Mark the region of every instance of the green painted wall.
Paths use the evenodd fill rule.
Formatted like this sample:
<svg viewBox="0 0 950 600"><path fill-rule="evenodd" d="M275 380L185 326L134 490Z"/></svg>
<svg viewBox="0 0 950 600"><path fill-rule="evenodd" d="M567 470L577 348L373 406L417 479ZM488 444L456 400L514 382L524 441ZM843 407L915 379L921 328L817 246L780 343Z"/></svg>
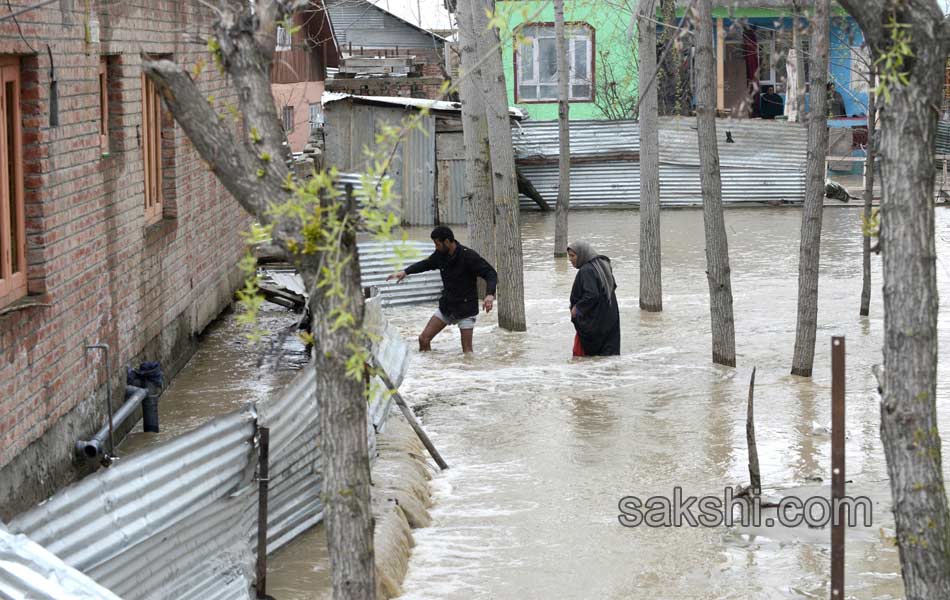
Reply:
<svg viewBox="0 0 950 600"><path fill-rule="evenodd" d="M598 103L603 104L606 95L601 92L604 85L613 82L622 93L635 97L637 93L636 39L630 29L631 13L613 6L603 0L565 0L565 21L585 22L595 30L594 58L595 68L595 102L570 102L570 120L591 119L603 120L607 118ZM510 104L515 105L512 33L519 24L530 22L554 23L554 12L551 0L503 0L496 3L499 14L508 24L508 36L503 30L503 60ZM516 104L527 111L533 120L557 120L557 102L536 103L532 102Z"/></svg>

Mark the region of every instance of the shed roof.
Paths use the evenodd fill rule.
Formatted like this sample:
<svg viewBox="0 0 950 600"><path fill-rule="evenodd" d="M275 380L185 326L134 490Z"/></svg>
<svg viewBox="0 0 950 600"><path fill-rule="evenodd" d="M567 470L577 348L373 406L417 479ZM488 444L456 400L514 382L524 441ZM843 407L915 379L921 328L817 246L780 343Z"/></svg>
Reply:
<svg viewBox="0 0 950 600"><path fill-rule="evenodd" d="M322 97L323 106L351 98L356 103L409 108L426 109L431 111L461 113L461 103L420 98L381 96L363 96L331 92L325 92ZM516 107L509 107L509 114L513 119L522 120L527 118L527 114L523 109Z"/></svg>

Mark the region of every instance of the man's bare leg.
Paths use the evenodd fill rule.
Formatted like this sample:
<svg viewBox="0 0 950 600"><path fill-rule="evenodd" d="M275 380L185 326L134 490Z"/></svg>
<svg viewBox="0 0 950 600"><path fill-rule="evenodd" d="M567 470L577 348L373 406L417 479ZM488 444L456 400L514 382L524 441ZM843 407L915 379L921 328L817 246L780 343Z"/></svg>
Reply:
<svg viewBox="0 0 950 600"><path fill-rule="evenodd" d="M460 329L461 342L463 353L473 353L473 329Z"/></svg>
<svg viewBox="0 0 950 600"><path fill-rule="evenodd" d="M423 331L418 337L420 351L424 352L432 350L431 349L430 345L433 338L446 327L447 324L436 317L432 316Z"/></svg>

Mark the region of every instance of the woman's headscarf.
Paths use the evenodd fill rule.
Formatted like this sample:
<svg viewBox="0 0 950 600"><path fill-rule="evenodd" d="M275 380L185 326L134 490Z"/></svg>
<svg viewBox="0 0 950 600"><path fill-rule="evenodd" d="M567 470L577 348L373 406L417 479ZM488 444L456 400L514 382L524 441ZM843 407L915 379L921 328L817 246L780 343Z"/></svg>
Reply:
<svg viewBox="0 0 950 600"><path fill-rule="evenodd" d="M609 303L611 300L612 293L616 285L609 259L600 255L587 241L576 241L568 246L568 249L573 251L577 255L576 268L580 269L585 264L590 263L602 285Z"/></svg>

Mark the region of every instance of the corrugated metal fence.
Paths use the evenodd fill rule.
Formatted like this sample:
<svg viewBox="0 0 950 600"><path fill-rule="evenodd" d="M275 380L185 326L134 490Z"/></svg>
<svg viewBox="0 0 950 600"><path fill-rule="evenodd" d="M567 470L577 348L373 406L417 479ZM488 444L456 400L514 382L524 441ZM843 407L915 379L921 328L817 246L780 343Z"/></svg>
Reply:
<svg viewBox="0 0 950 600"><path fill-rule="evenodd" d="M86 576L67 565L51 553L22 534L16 535L9 533L0 522L0 598L8 599L51 600L120 600L117 596L99 585Z"/></svg>
<svg viewBox="0 0 950 600"><path fill-rule="evenodd" d="M801 202L804 198L804 177L808 131L801 125L756 119L719 119L717 123L722 181L723 201L733 203L778 200ZM582 208L638 205L639 201L640 151L639 125L632 121L612 122L576 121L571 123L571 155L579 160L571 167L571 207ZM701 203L698 146L695 118L661 118L659 129L660 176L661 202L664 206L687 206ZM558 171L556 160L558 152L557 121L527 122L513 128L515 150L520 168L549 203L556 203ZM522 195L522 209L535 209L538 205ZM628 155L618 161L620 153Z"/></svg>
<svg viewBox="0 0 950 600"><path fill-rule="evenodd" d="M315 369L306 367L280 396L214 419L195 430L163 444L121 460L66 489L8 524L12 532L25 534L70 565L127 600L141 599L250 600L254 573L257 501L255 474L256 462L256 422L271 429L268 554L280 547L322 519L319 437ZM382 318L380 297L367 301L367 325L379 340L373 349L373 357L397 386L404 378L409 353L399 334ZM375 449L375 431L381 427L389 411L389 400L378 380L367 423L370 448Z"/></svg>
<svg viewBox="0 0 950 600"><path fill-rule="evenodd" d="M442 289L441 275L437 270L408 276L401 283L387 282L386 278L394 272L428 256L433 252L432 242L407 241L405 242L361 242L358 246L363 287L375 286L379 289L383 305L402 305L434 301L440 297Z"/></svg>

